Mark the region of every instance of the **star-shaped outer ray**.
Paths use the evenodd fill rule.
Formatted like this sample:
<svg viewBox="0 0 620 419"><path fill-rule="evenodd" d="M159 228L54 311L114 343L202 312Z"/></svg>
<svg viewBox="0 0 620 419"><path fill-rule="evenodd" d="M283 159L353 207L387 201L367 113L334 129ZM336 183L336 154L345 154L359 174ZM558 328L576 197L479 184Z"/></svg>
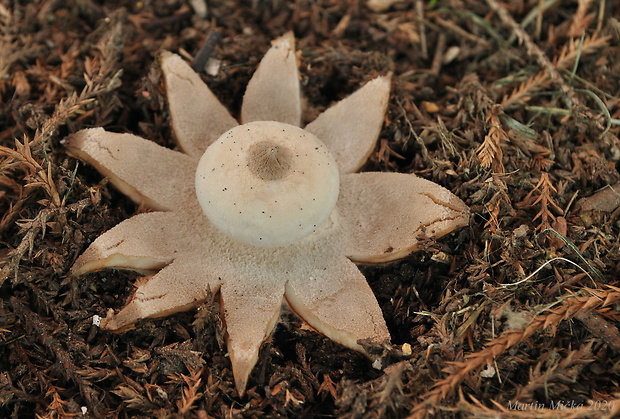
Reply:
<svg viewBox="0 0 620 419"><path fill-rule="evenodd" d="M339 196L334 210L325 225L292 245L272 248L257 247L237 242L217 229L204 214L196 198L194 179L198 160L211 143L237 123L195 72L178 55L163 53L160 58L166 86L172 125L181 151L170 150L134 135L110 133L100 128L82 130L69 137L65 143L71 154L93 165L121 191L136 202L154 211L135 215L98 237L73 265L71 274L78 275L106 268L123 268L150 274L138 282L135 293L121 312L110 311L101 328L118 331L126 330L140 319L158 317L189 309L204 301L210 292L220 292L229 350L238 392L243 394L263 341L271 334L277 322L283 301L315 329L345 346L364 352L358 341L389 342L389 332L376 299L362 274L353 262L376 263L393 261L417 250L419 234L439 237L468 224L469 210L462 201L444 188L410 174L388 173L356 173L373 150L383 122L389 95L390 77L378 77L347 98L328 109L304 128L319 138L333 153L341 175ZM241 121L273 120L299 126L301 111L300 89L293 34L287 34L274 41L250 82L243 100Z"/></svg>

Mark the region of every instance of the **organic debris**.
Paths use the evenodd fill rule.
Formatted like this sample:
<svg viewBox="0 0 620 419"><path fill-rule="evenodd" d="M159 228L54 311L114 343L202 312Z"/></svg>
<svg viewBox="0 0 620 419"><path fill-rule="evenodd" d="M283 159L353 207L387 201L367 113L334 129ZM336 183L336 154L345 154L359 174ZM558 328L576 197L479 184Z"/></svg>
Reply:
<svg viewBox="0 0 620 419"><path fill-rule="evenodd" d="M16 2L0 1L0 356L0 417L270 417L274 416L339 417L613 417L620 414L620 314L620 233L618 187L620 180L620 28L618 3L607 0L544 1L383 1L207 2L203 0ZM392 338L392 347L378 348L359 341L367 351L379 351L376 363L323 337L286 309L273 335L264 343L244 397L237 395L221 322L219 298L214 294L196 310L138 324L132 331L116 335L97 327L108 306L119 310L134 291L135 274L109 270L78 278L67 275L76 258L102 233L145 209L133 204L92 168L68 156L61 139L84 128L103 127L109 131L134 134L171 149L175 146L158 58L163 50L176 53L195 66L210 89L237 118L240 114L242 93L271 40L291 30L296 37L303 98L302 126L377 75L392 73L392 91L377 147L362 171L413 173L444 186L465 201L474 213L469 227L442 239L418 236L421 251L401 261L381 266L360 266L378 300Z"/></svg>

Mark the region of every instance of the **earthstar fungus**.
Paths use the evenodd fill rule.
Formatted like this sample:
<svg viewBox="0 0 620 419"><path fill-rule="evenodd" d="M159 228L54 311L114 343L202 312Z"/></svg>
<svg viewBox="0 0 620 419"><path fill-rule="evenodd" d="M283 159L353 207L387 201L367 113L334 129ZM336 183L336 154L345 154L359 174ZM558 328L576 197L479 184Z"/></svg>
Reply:
<svg viewBox="0 0 620 419"><path fill-rule="evenodd" d="M468 224L469 210L462 201L443 187L410 174L365 172L356 174L373 150L384 119L390 88L390 77L377 77L347 98L332 106L302 130L300 89L293 35L289 33L275 40L248 85L241 110L240 126L192 69L179 56L165 52L160 56L174 133L182 152L168 149L134 135L112 133L99 128L81 130L67 138L66 145L71 154L93 165L127 196L152 211L135 215L99 236L76 261L71 270L75 276L105 268L129 269L150 274L138 286L126 306L116 314L111 308L100 327L115 331L125 330L141 319L158 317L193 308L214 292L220 292L228 348L238 392L242 395L262 344L276 326L283 301L316 330L347 347L363 352L359 339L379 343L389 342L389 332L376 299L356 263L381 263L395 260L417 250L420 233L438 238Z"/></svg>
<svg viewBox="0 0 620 419"><path fill-rule="evenodd" d="M320 140L310 133L292 125L274 121L259 121L240 125L229 130L209 147L199 161L196 172L196 194L199 202L208 219L222 231L240 242L260 247L278 247L296 242L323 225L335 207L339 192L339 173L337 164L332 154Z"/></svg>

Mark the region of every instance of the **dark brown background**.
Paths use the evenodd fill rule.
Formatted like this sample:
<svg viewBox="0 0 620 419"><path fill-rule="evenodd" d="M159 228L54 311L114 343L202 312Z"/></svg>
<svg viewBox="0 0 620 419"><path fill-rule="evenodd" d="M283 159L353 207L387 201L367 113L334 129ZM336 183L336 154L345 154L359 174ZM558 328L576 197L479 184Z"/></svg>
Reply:
<svg viewBox="0 0 620 419"><path fill-rule="evenodd" d="M538 1L401 1L383 12L372 12L363 1L207 1L208 15L200 18L187 1L3 0L0 7L0 257L0 417L70 417L85 411L88 417L269 417L287 415L314 417L399 417L432 413L440 417L516 415L515 406L551 417L559 403L595 408L591 412L570 408L569 413L603 417L620 409L618 308L619 236L619 190L619 161L620 78L618 9L613 1L556 1L543 13L537 13ZM222 61L216 76L203 75L205 82L236 116L245 86L272 39L291 29L298 39L306 122L377 75L394 72L393 89L385 125L375 152L364 170L412 172L443 185L465 200L474 213L470 227L438 241L426 240L424 250L397 263L362 268L376 294L393 337L393 348L386 349L385 372L374 370L365 358L304 327L293 314L287 314L263 349L244 398L237 397L223 339L217 297L196 311L141 323L137 329L117 336L92 326L92 315L104 316L106 307L120 308L132 291L135 274L110 270L77 278L67 277L68 267L96 236L140 210L93 169L67 156L60 141L69 133L92 125L135 134L174 148L156 55L162 48L193 57L213 29L222 32L212 57ZM580 201L605 187L605 195Z"/></svg>

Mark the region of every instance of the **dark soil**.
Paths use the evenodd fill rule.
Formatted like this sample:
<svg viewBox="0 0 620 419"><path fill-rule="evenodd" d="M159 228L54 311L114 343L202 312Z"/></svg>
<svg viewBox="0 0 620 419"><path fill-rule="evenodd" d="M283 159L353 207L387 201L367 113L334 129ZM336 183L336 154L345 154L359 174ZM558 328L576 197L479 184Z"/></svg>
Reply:
<svg viewBox="0 0 620 419"><path fill-rule="evenodd" d="M618 3L611 1L400 1L381 13L370 10L365 1L187 1L3 0L0 4L0 326L0 417L199 417L525 417L611 417L620 411L620 275L620 28ZM295 315L285 313L272 338L264 346L244 397L237 396L224 340L217 296L194 311L142 323L124 335L105 332L93 325L93 315L104 316L107 308L119 309L131 294L136 274L110 270L75 278L67 274L74 260L98 235L140 210L92 168L66 155L61 139L82 128L100 126L113 131L133 133L174 148L157 56L163 48L193 58L214 30L221 34L210 57L221 61L217 73L202 78L236 116L245 86L272 39L292 29L302 56L300 70L308 120L379 74L394 73L388 116L377 147L365 170L397 171L417 174L449 188L472 208L471 226L442 239L425 241L423 251L390 265L361 267L381 304L394 344L386 349L383 372L372 367L367 359L308 329ZM207 4L207 15L201 18L192 4Z"/></svg>

